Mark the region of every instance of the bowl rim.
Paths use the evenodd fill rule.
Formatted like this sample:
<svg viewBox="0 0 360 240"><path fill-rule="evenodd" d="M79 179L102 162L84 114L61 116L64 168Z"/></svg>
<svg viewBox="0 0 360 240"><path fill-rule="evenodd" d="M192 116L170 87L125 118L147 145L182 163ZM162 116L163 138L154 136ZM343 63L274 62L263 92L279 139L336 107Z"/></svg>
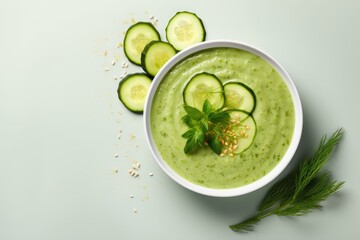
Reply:
<svg viewBox="0 0 360 240"><path fill-rule="evenodd" d="M165 64L154 78L152 82L145 102L144 111L144 120L146 139L151 151L151 152L157 163L166 174L176 182L182 186L190 190L204 195L216 197L231 197L243 195L259 189L273 181L277 177L280 175L292 159L299 145L302 133L303 125L303 112L300 97L294 82L283 66L267 53L249 44L243 42L230 40L211 40L199 43L187 48L178 53ZM189 181L181 176L171 168L161 156L158 150L151 133L150 121L151 105L157 89L162 79L166 76L167 72L173 68L176 64L192 54L202 50L225 47L241 49L257 55L269 63L281 76L288 88L293 101L295 114L295 121L294 130L291 142L284 156L274 168L264 176L249 184L235 188L221 189L204 187Z"/></svg>

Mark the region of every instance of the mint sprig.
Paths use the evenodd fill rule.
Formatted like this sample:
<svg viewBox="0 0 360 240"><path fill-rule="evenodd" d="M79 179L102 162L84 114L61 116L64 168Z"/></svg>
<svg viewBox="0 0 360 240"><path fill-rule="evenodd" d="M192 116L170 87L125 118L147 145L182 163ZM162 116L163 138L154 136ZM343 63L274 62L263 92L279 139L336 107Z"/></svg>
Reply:
<svg viewBox="0 0 360 240"><path fill-rule="evenodd" d="M192 107L188 105L184 105L184 109L187 114L182 117L182 121L190 128L181 136L187 140L184 149L184 153L188 154L192 152L201 147L209 146L212 151L219 155L220 155L222 148L222 144L218 138L221 133L221 129L228 125L230 120L230 116L228 112L223 109L214 109L208 100L205 100L201 112L199 109Z"/></svg>

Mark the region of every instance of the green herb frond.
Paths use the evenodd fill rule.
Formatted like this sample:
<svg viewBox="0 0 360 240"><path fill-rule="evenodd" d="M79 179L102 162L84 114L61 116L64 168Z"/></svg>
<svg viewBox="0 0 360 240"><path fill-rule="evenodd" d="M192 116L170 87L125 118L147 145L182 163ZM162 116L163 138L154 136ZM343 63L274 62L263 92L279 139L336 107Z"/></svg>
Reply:
<svg viewBox="0 0 360 240"><path fill-rule="evenodd" d="M303 161L300 165L298 173L296 177L296 190L295 197L300 193L328 162L335 147L341 139L343 132L342 127L332 134L329 138L325 135L321 140L319 145L312 158L307 160Z"/></svg>
<svg viewBox="0 0 360 240"><path fill-rule="evenodd" d="M234 231L238 232L245 233L249 232L254 231L254 228L257 223L261 220L257 215L239 223L237 224L231 225L228 227Z"/></svg>
<svg viewBox="0 0 360 240"><path fill-rule="evenodd" d="M331 156L336 146L339 142L344 131L340 128L332 134L329 138L325 135L321 140L319 145L312 158L306 160L299 165L300 166L287 176L273 185L268 191L258 208L258 212L255 216L244 221L230 226L232 230L240 232L246 232L254 230L254 225L264 218L271 215L286 216L302 216L316 210L322 209L321 203L337 191L343 186L344 182L333 180L330 172L323 169Z"/></svg>

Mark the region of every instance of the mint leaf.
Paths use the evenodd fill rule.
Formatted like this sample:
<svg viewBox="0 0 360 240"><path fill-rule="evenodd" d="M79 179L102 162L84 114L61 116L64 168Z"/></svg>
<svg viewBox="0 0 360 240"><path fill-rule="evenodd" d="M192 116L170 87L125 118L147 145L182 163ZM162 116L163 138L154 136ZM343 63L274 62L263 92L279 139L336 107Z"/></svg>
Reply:
<svg viewBox="0 0 360 240"><path fill-rule="evenodd" d="M187 154L193 151L196 147L197 146L193 137L192 137L188 139L185 145L184 149L184 153Z"/></svg>
<svg viewBox="0 0 360 240"><path fill-rule="evenodd" d="M194 120L200 120L204 115L201 111L196 108L186 105L185 104L184 108L190 118Z"/></svg>
<svg viewBox="0 0 360 240"><path fill-rule="evenodd" d="M219 155L220 155L222 151L222 147L223 147L221 142L219 140L217 136L213 135L211 135L210 137L209 135L208 142L207 140L209 146L212 151Z"/></svg>
<svg viewBox="0 0 360 240"><path fill-rule="evenodd" d="M207 115L211 112L212 108L212 107L209 101L206 99L203 105L203 112Z"/></svg>
<svg viewBox="0 0 360 240"><path fill-rule="evenodd" d="M230 121L230 116L228 112L222 111L219 111L215 112L211 112L208 117L211 122L215 123L219 123L223 122L224 123L228 123L229 119Z"/></svg>
<svg viewBox="0 0 360 240"><path fill-rule="evenodd" d="M182 137L186 139L194 137L196 130L195 129L191 129L189 130L183 134L182 133Z"/></svg>
<svg viewBox="0 0 360 240"><path fill-rule="evenodd" d="M188 116L190 115L184 115L182 118L182 120L187 126L191 128L195 126L194 125L193 120Z"/></svg>
<svg viewBox="0 0 360 240"><path fill-rule="evenodd" d="M184 148L184 153L187 154L193 151L198 147L202 147L204 144L205 138L205 134L202 130L201 128L194 128L189 130L182 135L184 138L188 138L188 139Z"/></svg>

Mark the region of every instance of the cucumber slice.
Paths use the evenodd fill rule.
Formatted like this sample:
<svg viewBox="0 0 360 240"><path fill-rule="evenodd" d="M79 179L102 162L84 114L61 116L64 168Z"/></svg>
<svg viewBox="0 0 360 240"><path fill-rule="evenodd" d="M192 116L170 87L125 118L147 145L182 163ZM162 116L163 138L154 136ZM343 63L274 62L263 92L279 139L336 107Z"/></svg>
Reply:
<svg viewBox="0 0 360 240"><path fill-rule="evenodd" d="M256 96L252 89L246 85L240 82L229 82L224 85L225 101L225 106L229 108L230 109L236 109L243 110L247 112L252 113L254 110L256 106Z"/></svg>
<svg viewBox="0 0 360 240"><path fill-rule="evenodd" d="M152 41L148 44L147 44L141 55L141 65L145 72L152 76L155 76L162 66L173 56L177 53L174 47L170 44L166 42L158 41Z"/></svg>
<svg viewBox="0 0 360 240"><path fill-rule="evenodd" d="M192 77L185 87L183 94L184 104L194 107L200 110L202 110L203 105L206 99L208 100L214 109L218 109L223 107L225 100L222 83L215 75L204 72L205 73L199 73Z"/></svg>
<svg viewBox="0 0 360 240"><path fill-rule="evenodd" d="M145 47L148 43L154 40L160 40L160 36L158 32L152 24L148 22L138 22L131 26L126 32L123 44L124 48L124 52L129 61L137 65L141 65L141 54Z"/></svg>
<svg viewBox="0 0 360 240"><path fill-rule="evenodd" d="M184 49L189 46L204 41L206 36L206 32L202 21L197 15L191 12L184 11L182 12L178 12L170 19L166 28L166 37L169 43L173 45L175 49L179 51Z"/></svg>
<svg viewBox="0 0 360 240"><path fill-rule="evenodd" d="M133 73L135 74L130 74L125 77L119 84L117 92L119 99L124 105L127 109L133 112L138 113L142 113L144 109L145 100L150 86L152 81L150 77L144 73Z"/></svg>
<svg viewBox="0 0 360 240"><path fill-rule="evenodd" d="M238 154L243 152L251 146L253 142L256 135L257 130L256 123L252 115L247 112L240 110L229 110L229 112L231 119L232 125L232 129L231 131L236 134L236 147L234 147L233 152L234 154Z"/></svg>

